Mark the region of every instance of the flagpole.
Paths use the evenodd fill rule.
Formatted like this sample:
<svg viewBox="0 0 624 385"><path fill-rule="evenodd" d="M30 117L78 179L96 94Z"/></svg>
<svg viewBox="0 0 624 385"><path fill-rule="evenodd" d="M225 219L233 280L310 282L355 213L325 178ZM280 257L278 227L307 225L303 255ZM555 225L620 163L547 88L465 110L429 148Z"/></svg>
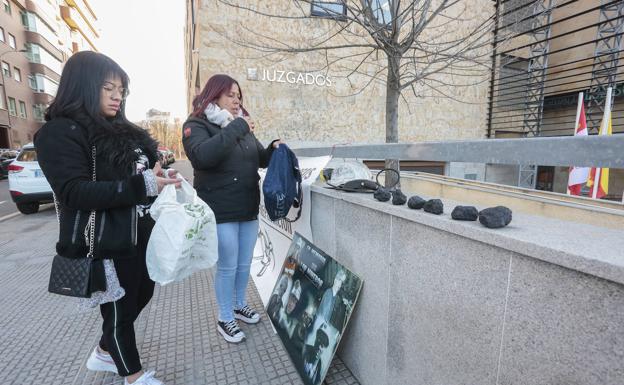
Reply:
<svg viewBox="0 0 624 385"><path fill-rule="evenodd" d="M576 116L574 128L574 136L576 136L578 128L580 117L581 108L582 106L584 93L579 91L579 95L578 99ZM571 193L568 185L567 191L567 195L571 195ZM572 170L574 166L570 166L570 171Z"/></svg>
<svg viewBox="0 0 624 385"><path fill-rule="evenodd" d="M598 188L600 180L601 170L601 168L596 168L596 172L595 172L593 189L592 193L592 197L593 199L597 199Z"/></svg>
<svg viewBox="0 0 624 385"><path fill-rule="evenodd" d="M604 113L600 129L599 135L607 135L608 120L610 116L611 112L611 99L612 89L610 86L607 90ZM600 183L601 168L596 168L596 173L595 173L592 196L593 199L596 199Z"/></svg>

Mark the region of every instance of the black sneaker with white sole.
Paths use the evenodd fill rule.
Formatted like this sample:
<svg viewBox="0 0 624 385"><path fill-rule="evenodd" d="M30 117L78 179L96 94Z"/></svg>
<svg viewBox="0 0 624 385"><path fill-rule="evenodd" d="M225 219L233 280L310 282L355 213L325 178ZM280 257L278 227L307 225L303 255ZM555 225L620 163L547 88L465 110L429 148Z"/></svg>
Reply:
<svg viewBox="0 0 624 385"><path fill-rule="evenodd" d="M240 329L236 320L233 320L228 322L218 321L218 332L223 336L226 341L233 343L238 343L244 340L245 336L244 332Z"/></svg>
<svg viewBox="0 0 624 385"><path fill-rule="evenodd" d="M234 317L237 319L249 324L257 324L260 320L260 315L255 311L248 306L246 305L240 309L234 309Z"/></svg>

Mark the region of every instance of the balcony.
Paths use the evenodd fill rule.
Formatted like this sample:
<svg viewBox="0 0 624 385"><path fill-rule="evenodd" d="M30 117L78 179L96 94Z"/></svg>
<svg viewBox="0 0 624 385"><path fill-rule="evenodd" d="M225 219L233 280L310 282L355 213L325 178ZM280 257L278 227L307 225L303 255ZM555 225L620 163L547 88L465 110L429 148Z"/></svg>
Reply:
<svg viewBox="0 0 624 385"><path fill-rule="evenodd" d="M54 96L51 95L47 93L35 92L33 96L33 100L34 104L37 104L48 105L54 100Z"/></svg>
<svg viewBox="0 0 624 385"><path fill-rule="evenodd" d="M61 14L62 19L73 29L79 29L80 27L76 19L78 16L75 11L73 11L71 7L65 6L60 6Z"/></svg>
<svg viewBox="0 0 624 385"><path fill-rule="evenodd" d="M64 56L62 51L57 48L62 42L57 37L56 42L51 42L47 39L37 32L25 31L26 41L30 43L34 43L41 46L53 56L60 61L64 61Z"/></svg>
<svg viewBox="0 0 624 385"><path fill-rule="evenodd" d="M30 69L31 73L38 73L48 77L57 82L61 81L60 80L60 74L57 73L52 70L45 65L40 63L35 63L31 62L30 65Z"/></svg>
<svg viewBox="0 0 624 385"><path fill-rule="evenodd" d="M54 72L60 75L62 70L63 62L56 57L51 53L43 47L35 43L27 43L26 46L27 51L26 55L31 65L31 70L35 70L32 66L34 64L38 64L43 65L47 67ZM52 79L56 79L58 77L51 77Z"/></svg>
<svg viewBox="0 0 624 385"><path fill-rule="evenodd" d="M96 18L95 14L86 0L66 0L66 3L72 8L76 9L80 14L82 18L89 26L92 32L98 37L97 29L95 26L97 18Z"/></svg>
<svg viewBox="0 0 624 385"><path fill-rule="evenodd" d="M60 6L61 13L61 17L72 30L80 32L80 33L93 49L95 49L95 44L94 46L93 40L99 36L92 26L82 15L77 9L67 6Z"/></svg>
<svg viewBox="0 0 624 385"><path fill-rule="evenodd" d="M57 8L48 2L36 2L32 0L25 0L25 9L36 14L40 17L47 23L50 25L55 25L56 20Z"/></svg>
<svg viewBox="0 0 624 385"><path fill-rule="evenodd" d="M83 3L79 1L70 0L65 2L70 6L61 6L61 11L63 19L65 19L65 16L63 16L63 8L70 8L69 16L78 27L74 27L70 24L73 28L81 29L85 34L92 34L95 38L100 37L95 26L96 22L96 19L90 8Z"/></svg>

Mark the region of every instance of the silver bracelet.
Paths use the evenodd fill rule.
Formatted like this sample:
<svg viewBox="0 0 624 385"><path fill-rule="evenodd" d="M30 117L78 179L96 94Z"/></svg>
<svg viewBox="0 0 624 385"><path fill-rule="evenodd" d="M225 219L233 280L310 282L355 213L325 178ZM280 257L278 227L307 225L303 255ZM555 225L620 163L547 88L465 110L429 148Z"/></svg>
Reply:
<svg viewBox="0 0 624 385"><path fill-rule="evenodd" d="M156 177L153 171L154 170L149 169L144 171L142 174L143 175L146 189L146 195L149 197L157 196L158 194L158 186L156 181Z"/></svg>

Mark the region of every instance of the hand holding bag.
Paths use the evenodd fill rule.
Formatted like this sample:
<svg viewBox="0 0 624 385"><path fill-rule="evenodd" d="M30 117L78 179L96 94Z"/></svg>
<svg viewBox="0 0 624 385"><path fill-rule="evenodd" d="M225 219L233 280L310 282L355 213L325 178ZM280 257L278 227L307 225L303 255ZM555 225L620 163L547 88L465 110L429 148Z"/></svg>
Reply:
<svg viewBox="0 0 624 385"><path fill-rule="evenodd" d="M92 292L106 290L106 281L104 275L104 269L101 260L94 260L93 256L94 246L95 220L95 211L92 211L85 231L85 237L88 237L89 251L85 257L79 258L68 258L57 254L53 259L48 289L50 293L74 297L90 298ZM92 148L92 159L93 165L92 180L96 182L96 149L94 145ZM54 195L55 208L57 213L57 218L60 222L60 214L58 208L58 202Z"/></svg>

